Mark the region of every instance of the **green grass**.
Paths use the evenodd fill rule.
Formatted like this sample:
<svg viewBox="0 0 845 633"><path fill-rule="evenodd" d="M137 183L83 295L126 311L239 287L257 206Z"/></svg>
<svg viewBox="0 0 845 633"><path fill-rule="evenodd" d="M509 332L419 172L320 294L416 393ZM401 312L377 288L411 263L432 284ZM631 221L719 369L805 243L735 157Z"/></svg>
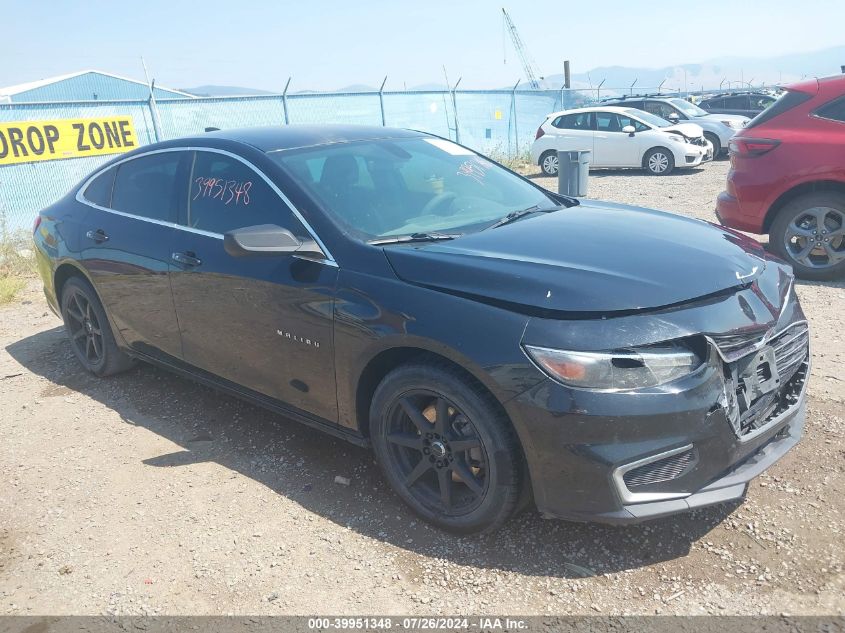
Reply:
<svg viewBox="0 0 845 633"><path fill-rule="evenodd" d="M24 287L26 283L24 279L13 277L4 277L0 276L0 305L4 305L13 301L17 295Z"/></svg>
<svg viewBox="0 0 845 633"><path fill-rule="evenodd" d="M20 291L25 287L27 280L36 276L36 267L30 239L26 232L11 234L3 230L4 226L0 226L0 305L12 302Z"/></svg>

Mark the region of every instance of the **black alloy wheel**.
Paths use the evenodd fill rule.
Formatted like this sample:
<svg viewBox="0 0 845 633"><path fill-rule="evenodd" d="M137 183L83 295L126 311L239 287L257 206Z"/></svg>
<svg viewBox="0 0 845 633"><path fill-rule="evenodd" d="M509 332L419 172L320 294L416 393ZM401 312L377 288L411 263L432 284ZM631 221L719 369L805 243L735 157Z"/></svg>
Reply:
<svg viewBox="0 0 845 633"><path fill-rule="evenodd" d="M123 371L132 366L133 361L117 347L103 308L93 289L87 281L74 276L63 285L61 299L61 312L74 353L86 370L99 376L105 376Z"/></svg>
<svg viewBox="0 0 845 633"><path fill-rule="evenodd" d="M377 389L371 411L371 424L374 448L379 462L393 488L423 518L447 530L464 533L492 530L510 517L518 500L520 464L519 454L510 424L487 395L450 368L431 366L408 366L392 371Z"/></svg>

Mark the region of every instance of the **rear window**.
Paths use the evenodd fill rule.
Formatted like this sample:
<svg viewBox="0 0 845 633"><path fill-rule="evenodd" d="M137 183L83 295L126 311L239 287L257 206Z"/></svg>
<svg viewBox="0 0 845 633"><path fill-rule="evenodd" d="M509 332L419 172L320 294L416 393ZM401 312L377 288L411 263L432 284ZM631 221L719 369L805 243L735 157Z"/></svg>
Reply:
<svg viewBox="0 0 845 633"><path fill-rule="evenodd" d="M111 203L112 190L116 169L112 167L95 178L86 188L83 195L86 200L99 206L109 208Z"/></svg>
<svg viewBox="0 0 845 633"><path fill-rule="evenodd" d="M746 125L745 129L750 129L768 121L775 117L788 111L812 98L812 96L806 93L795 91L787 91L776 101L769 107L754 118Z"/></svg>
<svg viewBox="0 0 845 633"><path fill-rule="evenodd" d="M840 122L845 122L845 97L841 97L824 105L815 112L816 116L827 119Z"/></svg>

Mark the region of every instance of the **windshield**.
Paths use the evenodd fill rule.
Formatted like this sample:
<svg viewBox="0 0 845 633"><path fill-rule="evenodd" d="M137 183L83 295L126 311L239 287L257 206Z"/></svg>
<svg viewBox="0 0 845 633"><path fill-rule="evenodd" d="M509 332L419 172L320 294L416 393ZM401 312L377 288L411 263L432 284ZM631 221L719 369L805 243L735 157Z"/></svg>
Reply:
<svg viewBox="0 0 845 633"><path fill-rule="evenodd" d="M633 116L650 125L653 127L662 128L672 126L672 123L660 117L645 111L640 110L633 108L629 108L625 110L626 114Z"/></svg>
<svg viewBox="0 0 845 633"><path fill-rule="evenodd" d="M669 102L690 117L696 117L707 116L709 113L691 102L678 98L672 98Z"/></svg>
<svg viewBox="0 0 845 633"><path fill-rule="evenodd" d="M333 144L295 150L281 150L268 154L316 200L335 221L361 239L437 232L462 233L479 230L512 212L536 206L540 211L556 207L560 204L541 190L472 151L446 140L430 137L406 139L382 139Z"/></svg>

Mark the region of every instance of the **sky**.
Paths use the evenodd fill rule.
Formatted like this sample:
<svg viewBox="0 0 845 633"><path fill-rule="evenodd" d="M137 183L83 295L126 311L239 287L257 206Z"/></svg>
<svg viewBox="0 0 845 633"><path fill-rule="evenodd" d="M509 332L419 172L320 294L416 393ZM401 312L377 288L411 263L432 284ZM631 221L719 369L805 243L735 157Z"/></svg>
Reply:
<svg viewBox="0 0 845 633"><path fill-rule="evenodd" d="M841 0L675 0L668 2L562 0L558 2L458 0L298 0L294 1L214 0L183 2L176 0L107 1L101 0L0 0L4 26L0 46L0 87L90 68L143 79L142 55L157 84L180 89L213 83L279 91L292 76L291 90L331 90L354 84L380 85L386 74L388 90L444 81L444 65L451 83L462 77L461 88L489 88L511 85L525 76L509 38L505 44L501 7L507 8L542 76L562 73L563 59L571 59L573 73L611 65L658 67L731 56L765 57L845 45L845 3Z"/></svg>

